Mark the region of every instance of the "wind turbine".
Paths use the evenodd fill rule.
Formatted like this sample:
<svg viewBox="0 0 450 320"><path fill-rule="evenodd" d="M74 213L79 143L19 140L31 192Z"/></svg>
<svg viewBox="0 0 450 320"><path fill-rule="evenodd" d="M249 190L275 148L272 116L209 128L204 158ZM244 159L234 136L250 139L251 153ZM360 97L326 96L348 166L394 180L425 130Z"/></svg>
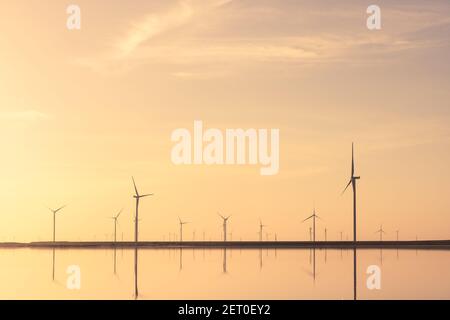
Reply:
<svg viewBox="0 0 450 320"><path fill-rule="evenodd" d="M396 240L398 243L399 239L399 230L396 230Z"/></svg>
<svg viewBox="0 0 450 320"><path fill-rule="evenodd" d="M315 226L316 224L316 218L321 219L320 217L316 215L315 208L313 210L313 214L307 218L302 221L302 223L312 218L313 220L313 235L312 239L314 243L315 242L316 230ZM311 228L310 230L310 236L311 234Z"/></svg>
<svg viewBox="0 0 450 320"><path fill-rule="evenodd" d="M136 204L135 223L135 241L137 244L138 240L138 224L139 220L138 213L140 197L141 198L149 196L151 196L154 194L146 194L140 195L137 189L134 177L132 177L132 179L135 191L135 195L132 196L136 199Z"/></svg>
<svg viewBox="0 0 450 320"><path fill-rule="evenodd" d="M262 241L263 228L266 227L267 227L267 225L263 225L262 221L260 219L260 227L259 236L259 240Z"/></svg>
<svg viewBox="0 0 450 320"><path fill-rule="evenodd" d="M324 231L324 239L326 243L327 240L327 228L325 228Z"/></svg>
<svg viewBox="0 0 450 320"><path fill-rule="evenodd" d="M114 221L114 242L116 242L116 237L117 225L117 221L119 217L123 210L122 208L117 215L112 217L112 218Z"/></svg>
<svg viewBox="0 0 450 320"><path fill-rule="evenodd" d="M226 217L222 216L219 212L218 214L223 220L223 237L224 235L223 241L226 241L227 233L227 223L228 219L232 216L231 215Z"/></svg>
<svg viewBox="0 0 450 320"><path fill-rule="evenodd" d="M188 224L190 222L185 222L180 219L180 217L178 217L180 226L180 242L184 241L183 240L183 226L184 224Z"/></svg>
<svg viewBox="0 0 450 320"><path fill-rule="evenodd" d="M355 176L354 154L354 149L353 144L352 142L352 157L351 172L351 176L349 181L347 185L341 194L345 193L345 192L350 185L351 184L352 185L353 193L353 240L355 243L357 239L356 224L356 180L360 179L360 176Z"/></svg>
<svg viewBox="0 0 450 320"><path fill-rule="evenodd" d="M56 213L57 213L61 210L67 206L65 205L55 210L50 208L48 208L53 214L53 242L55 242L56 226Z"/></svg>
<svg viewBox="0 0 450 320"><path fill-rule="evenodd" d="M386 233L383 229L383 227L384 226L380 225L380 229L375 232L375 233L379 233L380 235L380 241L383 241L382 236L383 234L387 234Z"/></svg>

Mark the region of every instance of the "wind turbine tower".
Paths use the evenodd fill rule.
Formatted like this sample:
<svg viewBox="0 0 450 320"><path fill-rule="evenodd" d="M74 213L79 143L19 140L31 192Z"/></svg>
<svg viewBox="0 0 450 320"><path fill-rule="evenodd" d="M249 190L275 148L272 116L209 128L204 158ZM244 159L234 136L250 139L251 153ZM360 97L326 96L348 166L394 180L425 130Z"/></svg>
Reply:
<svg viewBox="0 0 450 320"><path fill-rule="evenodd" d="M314 207L313 214L302 221L302 223L312 218L313 220L312 240L314 243L316 240L316 218L321 219L320 217L316 215L315 209ZM310 229L310 241L311 239L311 227Z"/></svg>
<svg viewBox="0 0 450 320"><path fill-rule="evenodd" d="M182 242L183 240L183 225L188 223L190 222L183 222L178 216L180 227L180 240L178 241Z"/></svg>
<svg viewBox="0 0 450 320"><path fill-rule="evenodd" d="M136 199L135 224L135 243L139 242L138 241L138 232L139 214L138 216L139 210L139 203L141 198L149 196L151 196L154 194L146 194L140 195L136 186L136 184L133 176L132 179L135 191L135 195L132 196Z"/></svg>
<svg viewBox="0 0 450 320"><path fill-rule="evenodd" d="M57 213L61 210L67 206L65 205L55 210L50 208L48 208L53 214L53 242L55 242L56 236L56 213Z"/></svg>
<svg viewBox="0 0 450 320"><path fill-rule="evenodd" d="M123 210L122 208L119 213L115 216L112 217L112 218L114 221L114 242L118 241L117 240L116 234L117 230L117 222L119 221L117 221L119 217Z"/></svg>
<svg viewBox="0 0 450 320"><path fill-rule="evenodd" d="M261 220L260 219L259 232L259 241L262 241L263 232L263 228L268 226L264 225L263 224Z"/></svg>
<svg viewBox="0 0 450 320"><path fill-rule="evenodd" d="M355 176L354 152L354 147L352 142L352 153L351 174L350 179L342 194L343 194L351 184L352 185L353 193L353 241L356 242L357 240L357 227L356 229L357 224L357 220L356 216L357 216L356 202L357 196L356 197L357 188L356 181L360 179L360 176Z"/></svg>
<svg viewBox="0 0 450 320"><path fill-rule="evenodd" d="M374 233L379 233L380 235L380 241L383 241L383 237L382 239L383 234L387 234L386 233L383 229L383 226L381 225L379 230L378 230Z"/></svg>
<svg viewBox="0 0 450 320"><path fill-rule="evenodd" d="M223 240L224 242L227 241L227 224L228 220L231 216L231 215L226 217L222 216L219 212L218 214L223 220Z"/></svg>

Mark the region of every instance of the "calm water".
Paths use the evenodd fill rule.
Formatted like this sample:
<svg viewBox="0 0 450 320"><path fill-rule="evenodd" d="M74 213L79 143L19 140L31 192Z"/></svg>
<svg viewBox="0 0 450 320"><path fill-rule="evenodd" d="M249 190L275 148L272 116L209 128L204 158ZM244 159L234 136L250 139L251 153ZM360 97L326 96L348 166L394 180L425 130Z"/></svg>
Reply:
<svg viewBox="0 0 450 320"><path fill-rule="evenodd" d="M353 299L354 289L353 250L314 250L306 249L296 250L268 249L257 250L183 249L139 249L137 257L137 286L140 299ZM135 249L102 250L67 250L61 249L54 251L45 249L0 249L0 299L135 299ZM412 250L374 250L357 250L357 299L450 299L450 251ZM369 276L366 272L369 265L378 265L381 271L381 290L367 290L366 281ZM72 265L79 266L81 286L80 290L69 290L66 285L68 277L67 268Z"/></svg>

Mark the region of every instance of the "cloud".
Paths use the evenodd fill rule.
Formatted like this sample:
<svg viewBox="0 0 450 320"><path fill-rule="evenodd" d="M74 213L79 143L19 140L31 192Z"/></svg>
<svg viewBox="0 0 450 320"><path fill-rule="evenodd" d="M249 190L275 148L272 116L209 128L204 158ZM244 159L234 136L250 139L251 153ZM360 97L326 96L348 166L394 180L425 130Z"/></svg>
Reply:
<svg viewBox="0 0 450 320"><path fill-rule="evenodd" d="M187 67L203 67L212 69L229 62L229 69L238 68L243 65L268 62L313 65L328 63L375 63L395 57L394 53L422 48L432 48L448 43L448 39L441 34L430 38L418 36L425 30L433 30L448 23L448 19L443 12L403 8L383 9L383 15L387 22L381 31L371 32L364 28L355 28L354 21L361 18L361 12L355 10L339 12L307 11L307 24L297 16L301 14L302 4L297 4L295 8L269 7L259 3L238 3L234 6L227 6L232 1L222 0L209 1L183 0L161 12L152 12L131 23L129 28L114 43L112 49L100 55L76 59L76 63L100 71L124 71L144 65L157 65L159 69L170 65L168 73L180 78L202 78L209 74L215 77L215 72L203 69L201 75L196 72L186 72ZM340 15L345 23L332 28L315 24L313 20L315 14L322 22ZM255 12L274 12L278 14L255 14Z"/></svg>
<svg viewBox="0 0 450 320"><path fill-rule="evenodd" d="M191 19L194 13L194 9L190 3L191 2L183 1L178 3L178 5L166 12L157 14L157 13L148 14L140 21L133 23L132 26L125 36L117 41L116 46L118 52L116 53L119 58L127 56L134 52L139 46L155 37L182 25Z"/></svg>
<svg viewBox="0 0 450 320"><path fill-rule="evenodd" d="M50 115L34 110L25 110L23 111L14 111L0 112L0 120L15 121L37 121L50 119Z"/></svg>

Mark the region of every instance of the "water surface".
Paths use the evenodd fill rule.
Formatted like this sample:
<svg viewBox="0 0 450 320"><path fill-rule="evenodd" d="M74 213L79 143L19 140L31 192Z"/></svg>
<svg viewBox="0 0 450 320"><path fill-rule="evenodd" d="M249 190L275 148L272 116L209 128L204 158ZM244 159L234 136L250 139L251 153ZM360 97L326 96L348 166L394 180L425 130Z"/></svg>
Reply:
<svg viewBox="0 0 450 320"><path fill-rule="evenodd" d="M139 299L353 299L355 286L353 250L307 249L196 249L139 249L136 253L134 249L6 249L0 249L0 299L135 299L137 290ZM357 299L450 299L450 251L420 250L371 249L357 251L356 285ZM369 276L366 272L369 265L378 265L381 271L381 290L368 290L366 283ZM81 288L77 290L69 290L66 285L69 275L66 270L72 265L80 266Z"/></svg>

